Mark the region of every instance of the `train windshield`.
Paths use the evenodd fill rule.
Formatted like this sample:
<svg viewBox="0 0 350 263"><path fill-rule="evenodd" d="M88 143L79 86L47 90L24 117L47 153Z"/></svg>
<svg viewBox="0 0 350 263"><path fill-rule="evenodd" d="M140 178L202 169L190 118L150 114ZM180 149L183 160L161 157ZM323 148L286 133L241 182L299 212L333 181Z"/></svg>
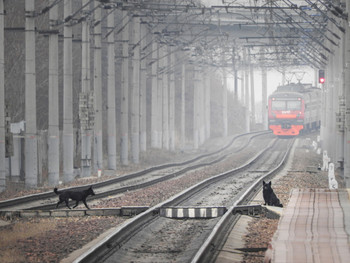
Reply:
<svg viewBox="0 0 350 263"><path fill-rule="evenodd" d="M272 101L272 105L271 109L274 110L280 111L293 110L301 110L301 101L299 100L287 100L289 101L281 100L274 100L276 101Z"/></svg>

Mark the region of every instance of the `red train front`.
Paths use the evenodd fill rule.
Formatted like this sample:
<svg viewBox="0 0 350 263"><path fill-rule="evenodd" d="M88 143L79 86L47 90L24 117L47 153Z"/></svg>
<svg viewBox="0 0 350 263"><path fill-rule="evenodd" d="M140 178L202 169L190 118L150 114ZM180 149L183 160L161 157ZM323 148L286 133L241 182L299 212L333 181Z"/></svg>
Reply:
<svg viewBox="0 0 350 263"><path fill-rule="evenodd" d="M269 129L271 129L275 135L282 136L297 136L304 127L305 105L303 94L299 92L300 90L299 85L295 84L290 85L277 87L279 89L269 96L268 105L268 111Z"/></svg>

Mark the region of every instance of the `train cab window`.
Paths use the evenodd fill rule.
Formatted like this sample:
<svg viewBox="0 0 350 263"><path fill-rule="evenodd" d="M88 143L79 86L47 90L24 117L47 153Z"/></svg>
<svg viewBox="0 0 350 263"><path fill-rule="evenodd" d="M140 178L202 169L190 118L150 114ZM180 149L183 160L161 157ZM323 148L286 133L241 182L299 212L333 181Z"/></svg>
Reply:
<svg viewBox="0 0 350 263"><path fill-rule="evenodd" d="M296 100L294 101L287 101L287 110L300 110L301 108L301 102L300 100Z"/></svg>
<svg viewBox="0 0 350 263"><path fill-rule="evenodd" d="M277 101L272 101L272 105L271 109L277 111L295 110L301 110L301 101L299 100L275 100Z"/></svg>
<svg viewBox="0 0 350 263"><path fill-rule="evenodd" d="M286 102L284 101L272 101L272 105L271 109L274 110L285 110L286 106Z"/></svg>

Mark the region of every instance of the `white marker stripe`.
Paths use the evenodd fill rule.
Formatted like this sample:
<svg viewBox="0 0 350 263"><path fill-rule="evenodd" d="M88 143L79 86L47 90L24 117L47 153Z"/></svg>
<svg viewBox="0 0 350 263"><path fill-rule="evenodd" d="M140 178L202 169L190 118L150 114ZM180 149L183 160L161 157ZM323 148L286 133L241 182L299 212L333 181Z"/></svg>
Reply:
<svg viewBox="0 0 350 263"><path fill-rule="evenodd" d="M207 209L205 208L200 208L200 217L207 217Z"/></svg>
<svg viewBox="0 0 350 263"><path fill-rule="evenodd" d="M189 208L188 210L189 214L189 218L195 218L195 209L193 208Z"/></svg>
<svg viewBox="0 0 350 263"><path fill-rule="evenodd" d="M183 218L184 216L184 210L185 209L182 208L178 209L177 217L179 218Z"/></svg>
<svg viewBox="0 0 350 263"><path fill-rule="evenodd" d="M166 214L165 212L166 217L172 217L172 209L170 208L166 208Z"/></svg>

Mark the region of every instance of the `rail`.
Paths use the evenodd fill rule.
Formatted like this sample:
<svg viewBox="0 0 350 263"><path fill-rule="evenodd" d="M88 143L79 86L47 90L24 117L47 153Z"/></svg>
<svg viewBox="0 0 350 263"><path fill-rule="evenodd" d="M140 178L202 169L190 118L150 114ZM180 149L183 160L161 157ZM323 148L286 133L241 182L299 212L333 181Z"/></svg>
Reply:
<svg viewBox="0 0 350 263"><path fill-rule="evenodd" d="M277 140L277 139L273 141L266 147L247 162L239 167L224 173L219 174L203 181L189 188L169 199L161 203L138 215L117 228L101 242L92 247L74 261L75 263L82 262L99 262L107 257L117 249L121 247L121 246L141 229L155 220L159 217L159 212L162 207L173 206L183 201L212 184L216 182L248 168L269 149L270 149ZM246 194L239 200L246 200ZM215 229L219 228L221 226L215 226ZM245 192L247 193L252 190Z"/></svg>
<svg viewBox="0 0 350 263"><path fill-rule="evenodd" d="M115 178L92 184L67 188L59 190L71 190L73 191L82 190L92 185L94 189L136 178L155 171L159 171L168 168L176 167L193 163L201 159L215 155L230 147L237 139L252 134L247 143L248 145L253 138L270 133L269 131L258 132L254 132L237 135L225 146L215 151L198 156L190 160L183 162L165 164L151 167L147 169ZM98 193L94 196L88 199L98 199L107 196L121 193L146 187L153 184L170 179L191 170L196 169L202 166L211 165L220 161L223 157L220 158L211 162L199 164L187 167L181 170L151 181L143 183L131 185L126 187L123 187L109 191ZM0 209L4 210L10 207L20 205L27 203L56 197L56 194L51 191L49 192L39 193L11 199L10 200L0 201ZM51 203L49 204L41 205L27 208L27 209L36 210L41 209L43 210L54 209L57 203ZM244 146L237 150L237 151L241 150Z"/></svg>
<svg viewBox="0 0 350 263"><path fill-rule="evenodd" d="M220 220L210 235L205 242L198 251L194 258L192 259L191 263L197 263L212 262L214 257L216 257L218 252L223 245L224 244L224 240L223 236L229 231L238 220L239 214L234 213L234 211L238 206L246 204L254 197L261 188L263 180L269 179L283 168L289 155L290 151L295 140L293 139L289 145L288 149L283 157L281 161L276 168L265 174L260 177L255 183L251 185L241 197L237 200L233 206L229 208L227 212Z"/></svg>

